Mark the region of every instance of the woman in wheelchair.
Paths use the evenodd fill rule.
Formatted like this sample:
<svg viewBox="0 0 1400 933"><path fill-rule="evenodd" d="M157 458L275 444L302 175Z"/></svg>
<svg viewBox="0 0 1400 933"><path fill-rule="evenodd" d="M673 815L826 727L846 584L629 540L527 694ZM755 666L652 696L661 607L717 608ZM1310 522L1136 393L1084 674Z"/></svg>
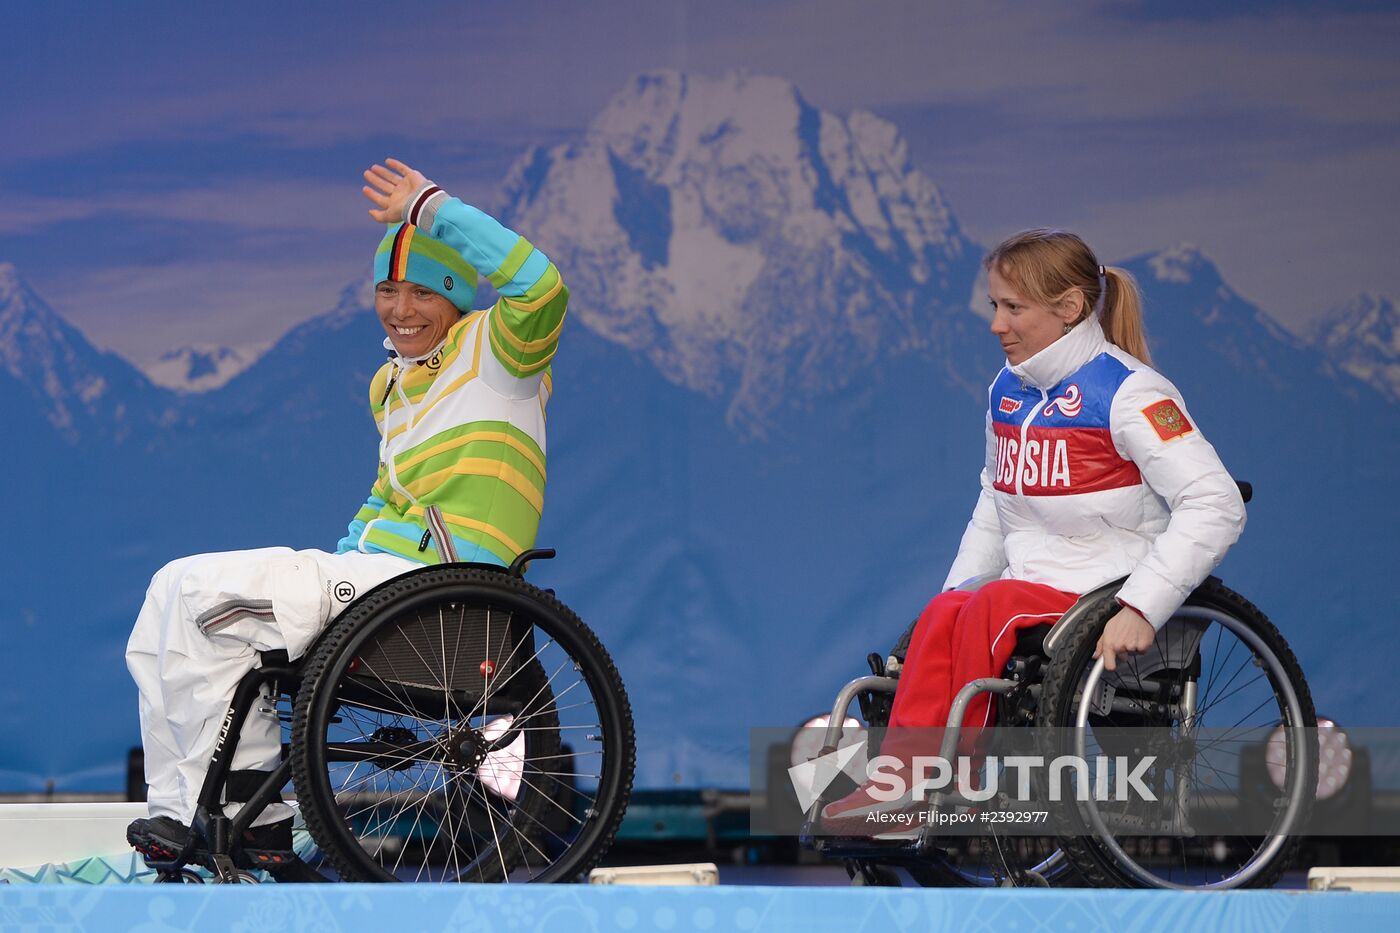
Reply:
<svg viewBox="0 0 1400 933"><path fill-rule="evenodd" d="M385 331L389 360L373 378L368 398L380 435L378 477L334 552L272 548L200 555L173 561L154 575L128 644L126 662L137 684L150 816L131 823L127 839L149 860L170 861L186 843L212 752L221 739L220 723L238 684L259 662L259 652L283 651L294 661L357 596L409 570L451 559L504 567L535 543L545 484L545 409L550 393L549 364L557 345L569 294L558 271L543 253L487 215L449 195L404 163L391 159L364 172L371 218L389 226L374 256L375 308ZM244 722L231 765L223 813L231 818L278 763L282 747L279 722L266 695ZM291 810L282 802L266 806L240 841L245 854L275 860L291 856ZM472 311L479 275L485 275L501 296L490 310Z"/></svg>
<svg viewBox="0 0 1400 933"><path fill-rule="evenodd" d="M1136 283L1125 270L1103 267L1080 237L1060 230L1034 229L1017 234L996 247L984 260L993 314L991 328L1007 358L990 387L980 495L943 588L921 614L907 650L881 752L909 763L915 754L935 754L917 728L947 726L953 697L964 684L1002 671L1022 629L1054 622L1083 594L1123 576L1117 608L1093 651L1109 671L1152 645L1155 635L1220 561L1242 531L1246 514L1240 491L1190 414L1175 386L1150 367ZM925 807L910 794L892 801L879 799L869 782L821 810L826 831L869 836L870 815ZM964 715L964 743L992 721L992 703L985 692L974 699ZM954 588L964 581L990 574L1000 578L971 592Z"/></svg>

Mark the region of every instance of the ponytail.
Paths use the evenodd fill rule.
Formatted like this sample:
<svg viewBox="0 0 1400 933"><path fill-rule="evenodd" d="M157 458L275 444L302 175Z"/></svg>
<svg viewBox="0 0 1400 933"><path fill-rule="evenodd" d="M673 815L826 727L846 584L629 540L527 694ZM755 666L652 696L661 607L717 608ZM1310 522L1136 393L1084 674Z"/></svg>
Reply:
<svg viewBox="0 0 1400 933"><path fill-rule="evenodd" d="M1037 228L1024 231L1005 240L988 254L983 264L988 271L995 269L1026 297L1052 307L1058 306L1077 290L1085 301L1084 312L1071 324L1078 324L1093 313L1097 314L1105 339L1146 364L1151 364L1143 323L1141 294L1132 275L1123 268L1100 266L1093 253L1079 236L1062 230Z"/></svg>
<svg viewBox="0 0 1400 933"><path fill-rule="evenodd" d="M1116 267L1105 267L1103 305L1100 314L1100 325L1108 341L1146 364L1152 365L1143 324L1141 295L1133 276L1124 269Z"/></svg>

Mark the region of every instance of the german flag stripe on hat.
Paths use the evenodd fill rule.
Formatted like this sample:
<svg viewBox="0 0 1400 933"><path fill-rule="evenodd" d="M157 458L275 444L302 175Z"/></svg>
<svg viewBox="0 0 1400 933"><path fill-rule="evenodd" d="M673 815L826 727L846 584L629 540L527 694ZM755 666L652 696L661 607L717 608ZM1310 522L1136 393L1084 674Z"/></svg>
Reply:
<svg viewBox="0 0 1400 933"><path fill-rule="evenodd" d="M395 236L390 257L388 278L392 281L406 281L409 255L414 235L415 227L409 224L403 224Z"/></svg>

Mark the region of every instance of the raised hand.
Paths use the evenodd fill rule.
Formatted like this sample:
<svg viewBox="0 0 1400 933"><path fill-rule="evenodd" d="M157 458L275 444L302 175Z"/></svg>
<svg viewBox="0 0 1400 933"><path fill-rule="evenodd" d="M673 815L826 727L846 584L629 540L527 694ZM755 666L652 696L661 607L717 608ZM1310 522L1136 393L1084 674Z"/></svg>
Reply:
<svg viewBox="0 0 1400 933"><path fill-rule="evenodd" d="M362 174L369 184L362 188L362 193L376 207L369 210L370 216L376 221L383 223L395 223L403 220L403 210L408 199L428 182L424 175L397 159L387 158L385 166L376 163Z"/></svg>

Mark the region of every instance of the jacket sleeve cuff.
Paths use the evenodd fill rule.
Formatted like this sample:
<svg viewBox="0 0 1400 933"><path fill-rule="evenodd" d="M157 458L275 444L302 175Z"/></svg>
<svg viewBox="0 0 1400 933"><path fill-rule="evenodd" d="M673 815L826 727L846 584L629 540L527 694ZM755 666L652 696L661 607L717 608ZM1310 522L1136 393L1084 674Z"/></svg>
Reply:
<svg viewBox="0 0 1400 933"><path fill-rule="evenodd" d="M449 196L446 191L429 181L410 197L403 208L403 222L431 231L438 209Z"/></svg>
<svg viewBox="0 0 1400 933"><path fill-rule="evenodd" d="M945 582L943 588L944 592L956 590L967 591L976 590L991 582L1001 579L1001 573L996 571L991 571L964 577L955 581L952 573Z"/></svg>
<svg viewBox="0 0 1400 933"><path fill-rule="evenodd" d="M349 524L347 535L340 539L335 552L337 555L357 551L364 532L366 523L362 520L356 519Z"/></svg>
<svg viewBox="0 0 1400 933"><path fill-rule="evenodd" d="M1116 597L1116 601L1121 608L1130 610L1146 619L1145 614L1136 606L1120 597Z"/></svg>
<svg viewBox="0 0 1400 933"><path fill-rule="evenodd" d="M1148 621L1155 630L1160 630L1183 603L1187 594L1183 594L1170 583L1147 567L1139 566L1129 577L1117 595L1118 603L1130 606Z"/></svg>

